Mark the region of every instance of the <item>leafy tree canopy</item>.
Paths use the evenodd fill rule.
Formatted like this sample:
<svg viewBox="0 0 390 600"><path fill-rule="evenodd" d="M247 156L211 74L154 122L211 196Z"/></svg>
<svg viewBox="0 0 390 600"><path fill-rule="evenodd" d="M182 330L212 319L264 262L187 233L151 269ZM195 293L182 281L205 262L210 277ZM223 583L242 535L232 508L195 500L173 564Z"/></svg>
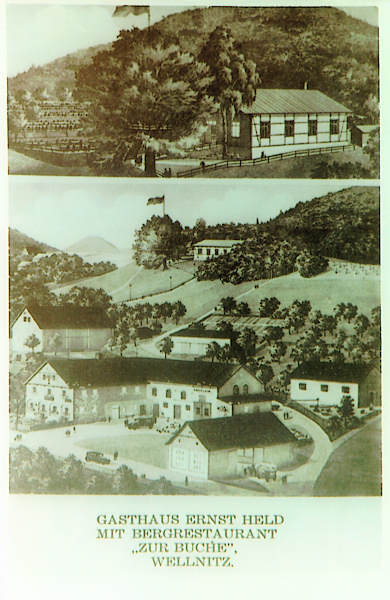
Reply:
<svg viewBox="0 0 390 600"><path fill-rule="evenodd" d="M156 269L160 267L167 268L167 261L179 258L186 250L182 226L178 221L174 221L167 215L161 217L154 215L141 228L135 232L135 241L133 245L134 257L137 265L142 265L148 269Z"/></svg>

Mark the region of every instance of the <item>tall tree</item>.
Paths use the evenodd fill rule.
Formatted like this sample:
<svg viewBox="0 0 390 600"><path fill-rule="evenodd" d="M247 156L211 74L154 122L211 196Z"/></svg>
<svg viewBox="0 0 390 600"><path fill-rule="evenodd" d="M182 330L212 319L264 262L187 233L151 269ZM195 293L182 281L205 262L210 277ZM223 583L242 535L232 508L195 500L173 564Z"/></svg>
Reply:
<svg viewBox="0 0 390 600"><path fill-rule="evenodd" d="M170 353L171 353L174 346L174 343L171 337L168 336L163 339L159 344L159 348L160 352L164 354L164 355L165 360Z"/></svg>
<svg viewBox="0 0 390 600"><path fill-rule="evenodd" d="M210 94L218 104L223 126L223 156L227 156L228 134L228 127L235 115L240 109L242 105L247 105L253 103L260 80L256 71L256 66L254 62L246 58L239 50L230 30L220 25L210 35L199 55L199 59L208 65L213 79L208 89Z"/></svg>
<svg viewBox="0 0 390 600"><path fill-rule="evenodd" d="M121 31L111 48L96 55L90 64L80 69L76 75L76 85L75 98L91 103L85 130L103 143L107 142L111 158L111 167L115 166L113 160L122 161L140 151L145 151L145 171L148 176L156 176L155 165L155 154L159 152L195 144L202 130L202 122L214 107L214 103L207 93L211 80L207 66L188 53L180 50L179 46L166 39L157 31L143 31L136 29L132 31ZM122 145L122 157L117 152Z"/></svg>
<svg viewBox="0 0 390 600"><path fill-rule="evenodd" d="M34 355L35 348L41 343L37 336L34 333L29 336L28 337L25 342L24 345L31 349L31 350Z"/></svg>
<svg viewBox="0 0 390 600"><path fill-rule="evenodd" d="M167 215L161 217L153 215L141 228L135 232L135 241L133 245L134 257L137 265L142 265L148 269L156 269L162 266L164 270L167 268L167 261L179 258L181 254L185 253L185 243L182 226L178 221L174 221Z"/></svg>

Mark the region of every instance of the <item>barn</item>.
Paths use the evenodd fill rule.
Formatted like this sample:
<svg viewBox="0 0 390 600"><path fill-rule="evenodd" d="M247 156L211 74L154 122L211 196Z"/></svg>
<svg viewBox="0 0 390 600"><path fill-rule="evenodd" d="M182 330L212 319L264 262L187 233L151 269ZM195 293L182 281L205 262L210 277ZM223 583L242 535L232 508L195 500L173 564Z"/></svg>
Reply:
<svg viewBox="0 0 390 600"><path fill-rule="evenodd" d="M348 128L347 117L352 113L349 109L318 90L296 89L258 89L253 104L249 106L243 106L238 114L232 121L228 138L229 151L245 159L250 158L257 158L297 150L301 150L313 148L328 148L334 146L344 146L350 144L350 132Z"/></svg>
<svg viewBox="0 0 390 600"><path fill-rule="evenodd" d="M186 422L182 427L167 443L169 447L169 468L174 471L183 473L184 476L206 479L217 479L235 478L241 475L246 467L264 462L274 464L278 468L289 463L293 457L294 449L296 440L294 436L272 412L265 412L256 414L227 417L215 420L205 420Z"/></svg>
<svg viewBox="0 0 390 600"><path fill-rule="evenodd" d="M12 324L11 329L11 352L13 359L20 360L32 350L26 344L26 340L33 335L40 341L36 349L41 352L53 353L58 351L67 353L88 351L93 352L100 351L112 336L112 322L101 307L83 307L72 305L63 305L61 306L30 306L22 309Z"/></svg>

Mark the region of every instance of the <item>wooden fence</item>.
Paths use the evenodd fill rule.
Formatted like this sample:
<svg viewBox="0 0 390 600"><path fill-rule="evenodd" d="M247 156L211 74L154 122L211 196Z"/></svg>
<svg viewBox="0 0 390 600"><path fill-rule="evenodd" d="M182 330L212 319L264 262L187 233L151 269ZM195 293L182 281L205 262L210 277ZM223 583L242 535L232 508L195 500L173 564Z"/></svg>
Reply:
<svg viewBox="0 0 390 600"><path fill-rule="evenodd" d="M305 149L286 152L268 156L249 159L229 159L202 166L179 172L176 177L191 177L203 173L223 169L227 169L235 167L250 166L278 161L290 158L295 158L303 156L311 156L344 151L355 149L355 145L344 145L340 146L335 146Z"/></svg>

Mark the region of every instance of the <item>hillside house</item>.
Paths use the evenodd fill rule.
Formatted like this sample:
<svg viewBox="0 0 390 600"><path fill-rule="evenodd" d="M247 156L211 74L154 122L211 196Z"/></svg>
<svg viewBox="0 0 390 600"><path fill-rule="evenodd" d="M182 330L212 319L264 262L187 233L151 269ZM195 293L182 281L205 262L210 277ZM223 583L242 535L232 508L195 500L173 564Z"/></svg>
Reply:
<svg viewBox="0 0 390 600"><path fill-rule="evenodd" d="M193 245L194 251L194 261L204 261L210 258L217 257L226 254L230 253L233 247L234 246L242 243L242 240L222 240L206 239L198 242Z"/></svg>
<svg viewBox="0 0 390 600"><path fill-rule="evenodd" d="M204 479L216 479L235 478L242 475L244 469L250 465L257 465L263 462L270 463L280 467L289 463L293 457L296 438L271 411L254 415L241 415L213 420L187 421L181 428L167 443L169 447L169 468L186 476L191 476Z"/></svg>
<svg viewBox="0 0 390 600"><path fill-rule="evenodd" d="M227 345L231 346L231 337L223 331L184 329L171 335L174 345L172 350L172 354L179 355L204 356L206 353L208 345L215 341L221 348Z"/></svg>
<svg viewBox="0 0 390 600"><path fill-rule="evenodd" d="M242 158L257 158L290 151L346 145L350 144L350 132L347 126L347 119L351 111L344 106L317 90L297 89L258 89L252 106L243 106L238 115L232 121L228 139L229 150Z"/></svg>
<svg viewBox="0 0 390 600"><path fill-rule="evenodd" d="M80 419L110 418L115 419L137 416L150 416L170 418L180 421L217 418L232 414L234 405L231 396L237 401L241 395L259 394L264 388L254 375L239 365L135 357L130 358L96 359L66 359L52 358L38 369L26 382L26 417L35 420L41 418L42 414L53 421Z"/></svg>
<svg viewBox="0 0 390 600"><path fill-rule="evenodd" d="M89 351L100 351L112 336L112 325L110 320L103 309L99 307L82 307L70 305L62 306L32 306L23 308L12 324L11 329L11 355L14 360L20 360L32 350L26 346L26 339L34 334L39 339L38 352L63 352L67 353ZM53 339L56 334L60 341L56 347L53 343Z"/></svg>
<svg viewBox="0 0 390 600"><path fill-rule="evenodd" d="M371 406L381 406L381 376L379 368L375 365L325 362L313 363L305 362L292 372L291 379L291 399L301 403L318 404L322 406L338 406L344 396L349 396L353 399L355 408L363 408Z"/></svg>

